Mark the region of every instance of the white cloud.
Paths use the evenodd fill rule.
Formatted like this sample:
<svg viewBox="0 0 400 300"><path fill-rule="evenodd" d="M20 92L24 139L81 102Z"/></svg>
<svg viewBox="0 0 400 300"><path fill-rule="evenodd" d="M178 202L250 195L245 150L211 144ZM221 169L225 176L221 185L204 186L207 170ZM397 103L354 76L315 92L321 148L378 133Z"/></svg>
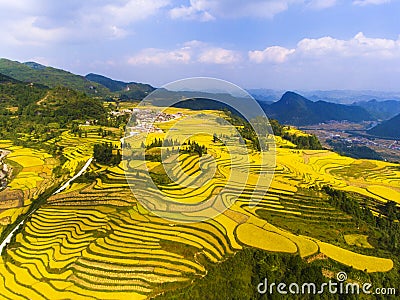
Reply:
<svg viewBox="0 0 400 300"><path fill-rule="evenodd" d="M390 0L354 0L353 3L355 5L363 6L370 5L379 5L389 3L392 1Z"/></svg>
<svg viewBox="0 0 400 300"><path fill-rule="evenodd" d="M346 41L342 40L335 39L331 37L327 36L328 37L324 37L316 39L312 39L306 38L302 40L297 44L297 48L298 52L309 54L315 56L322 56L330 54L331 52L335 52L343 54L346 52L345 45Z"/></svg>
<svg viewBox="0 0 400 300"><path fill-rule="evenodd" d="M379 38L372 38L366 37L361 31L352 38L348 40L342 40L329 37L324 37L317 39L303 39L298 43L296 51L304 55L316 57L317 56L327 56L332 55L340 57L373 57L377 59L387 58L400 57L400 39L395 40Z"/></svg>
<svg viewBox="0 0 400 300"><path fill-rule="evenodd" d="M115 4L115 1L102 7L100 11L103 22L108 18L120 25L125 25L141 20L145 19L154 14L160 9L168 5L170 1L166 0L153 0L149 1L141 0L131 0L122 2L126 2L120 5ZM94 14L100 13L94 9Z"/></svg>
<svg viewBox="0 0 400 300"><path fill-rule="evenodd" d="M298 0L249 0L245 1L241 0L190 0L190 5L177 7L170 10L170 16L174 19L194 19L202 21L208 21L213 20L218 17L227 18L255 17L264 18L271 18L280 13L287 10L289 5L293 3L301 3L304 1Z"/></svg>
<svg viewBox="0 0 400 300"><path fill-rule="evenodd" d="M229 50L221 48L209 48L211 49L206 49L199 54L198 61L201 63L222 64L232 64L238 62L240 59L240 55L236 52L232 50Z"/></svg>
<svg viewBox="0 0 400 300"><path fill-rule="evenodd" d="M327 36L315 39L305 38L298 42L296 48L290 49L279 46L272 46L262 50L249 51L248 54L249 61L257 64L264 63L282 64L286 62L290 59L290 63L329 62L335 60L343 60L350 59L376 62L382 60L396 60L400 59L400 36L397 40L378 38L373 38L367 37L361 32L350 39L346 40L338 39Z"/></svg>
<svg viewBox="0 0 400 300"><path fill-rule="evenodd" d="M285 11L291 6L300 5L314 9L324 9L332 7L336 5L339 0L190 0L188 5L183 5L172 8L169 12L171 18L174 19L197 20L202 21L210 21L219 18L243 18L247 17L264 18L272 18L276 15Z"/></svg>
<svg viewBox="0 0 400 300"><path fill-rule="evenodd" d="M295 53L295 49L289 49L279 46L271 46L273 47L269 47L264 50L260 51L256 50L257 51L249 51L248 55L251 62L260 63L267 61L268 62L277 63L281 63L285 62L288 58L288 57L294 53Z"/></svg>
<svg viewBox="0 0 400 300"><path fill-rule="evenodd" d="M139 53L133 56L128 59L128 63L132 65L152 64L161 65L173 63L189 63L192 57L190 49L186 49L184 48L176 50L168 51L160 49L149 48L143 50Z"/></svg>
<svg viewBox="0 0 400 300"><path fill-rule="evenodd" d="M188 7L182 6L181 7L177 7L170 10L170 17L173 19L198 20L201 21L210 21L215 19L209 12L196 10L193 6Z"/></svg>
<svg viewBox="0 0 400 300"><path fill-rule="evenodd" d="M149 48L141 51L128 59L128 63L133 65L154 64L162 65L171 64L205 63L206 64L232 64L240 61L241 57L239 53L235 51L218 47L214 47L200 41L195 40L184 43L181 48L169 50Z"/></svg>
<svg viewBox="0 0 400 300"><path fill-rule="evenodd" d="M115 39L125 37L133 31L129 26L152 16L168 5L170 0L154 0L150 1L138 0L122 0L116 1L108 0L86 1L73 0L65 1L42 0L32 1L15 0L11 1L5 0L0 0L0 30L3 40L20 45L39 45L46 46L51 42L66 42L70 43L94 41L105 39Z"/></svg>
<svg viewBox="0 0 400 300"><path fill-rule="evenodd" d="M313 9L324 9L332 7L336 5L337 4L337 0L312 0L307 3L307 6Z"/></svg>
<svg viewBox="0 0 400 300"><path fill-rule="evenodd" d="M34 25L37 21L37 17L27 17L20 20L17 20L9 25L7 28L7 32L5 32L5 36L8 36L11 41L16 44L24 45L37 46L43 45L49 42L58 42L62 39L69 35L66 29L61 27L56 28L42 28Z"/></svg>

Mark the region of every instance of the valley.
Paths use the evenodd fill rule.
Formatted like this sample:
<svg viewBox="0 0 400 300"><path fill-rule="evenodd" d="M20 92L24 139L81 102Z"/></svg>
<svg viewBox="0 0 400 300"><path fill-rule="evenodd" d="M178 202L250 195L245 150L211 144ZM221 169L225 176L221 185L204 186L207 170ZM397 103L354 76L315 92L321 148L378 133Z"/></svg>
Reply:
<svg viewBox="0 0 400 300"><path fill-rule="evenodd" d="M373 158L376 159L385 160L397 163L400 162L400 139L387 139L374 136L367 134L367 130L371 127L371 122L354 123L343 121L341 122L332 122L307 126L301 126L300 129L316 135L326 148L332 149L332 145L327 144L329 140L337 141L349 147L355 146L360 147L364 146L376 152L378 154Z"/></svg>

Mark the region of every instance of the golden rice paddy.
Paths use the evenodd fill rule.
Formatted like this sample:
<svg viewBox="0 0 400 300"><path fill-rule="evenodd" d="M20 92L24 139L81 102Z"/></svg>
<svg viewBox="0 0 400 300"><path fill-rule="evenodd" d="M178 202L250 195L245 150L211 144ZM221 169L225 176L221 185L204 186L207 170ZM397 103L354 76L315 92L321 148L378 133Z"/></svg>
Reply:
<svg viewBox="0 0 400 300"><path fill-rule="evenodd" d="M336 246L322 242L318 242L319 247L321 252L327 256L332 259L359 270L365 270L370 273L373 272L385 272L390 271L393 267L393 262L391 259L381 258L359 254Z"/></svg>
<svg viewBox="0 0 400 300"><path fill-rule="evenodd" d="M277 137L276 156L276 165L258 166L261 158L256 154L251 154L247 162L234 153L229 153L220 145L212 143L212 134L196 135L196 141L207 146L217 167L213 177L198 187L193 187L200 170L198 157L185 154L180 154L179 163L170 170L178 178L177 182L158 186L170 199L179 203L199 203L212 197L230 180L230 189L220 194L224 204L232 204L229 209L211 219L196 223L183 223L165 220L148 211L135 197L128 186L122 166L108 167L92 164L89 170L100 175L95 181L86 183L73 183L62 193L54 195L27 220L22 230L15 237L15 242L6 248L0 262L0 294L7 299L145 299L166 289L206 275L206 270L200 257L206 258L211 262L220 262L244 247L256 247L267 251L298 254L303 258L320 252L338 262L366 272L387 272L393 268L393 260L364 255L300 234L295 234L274 226L259 216L261 210L289 218L303 218L316 222L330 218L339 224L349 222L349 217L341 212L316 205L321 199L302 194L301 189L329 184L336 188L349 191L355 191L379 200L390 200L391 191L398 192L400 183L400 171L391 164L381 162L367 163L363 160L347 158L325 150L312 151L284 148L293 146ZM25 190L34 188L43 178L33 168L42 168L49 157L40 151L23 149L5 143L0 148L8 147L13 155L9 157L28 169L11 182L11 188ZM90 131L87 138L80 138L64 131L60 142L67 160L63 167L74 175L77 168L91 156L93 144L104 139ZM267 193L253 188L262 169L268 170L275 169L275 176ZM366 237L353 235L344 236L349 246L368 247ZM0 220L12 222L21 211L10 210L0 213ZM236 166L241 171L250 170L247 175L232 174L232 166ZM175 120L159 125L166 131L175 125ZM204 214L220 212L216 206L203 210ZM159 163L147 162L147 168L156 171ZM165 136L158 132L150 136L148 141ZM188 126L186 132L182 132L183 137L192 134ZM251 199L259 201L256 206L249 205ZM234 190L243 186L239 196ZM170 108L171 113L184 110ZM187 212L185 216L190 217L195 212ZM137 167L141 162L133 162L132 166ZM43 172L48 176L51 168ZM226 134L230 134L229 129L224 128Z"/></svg>

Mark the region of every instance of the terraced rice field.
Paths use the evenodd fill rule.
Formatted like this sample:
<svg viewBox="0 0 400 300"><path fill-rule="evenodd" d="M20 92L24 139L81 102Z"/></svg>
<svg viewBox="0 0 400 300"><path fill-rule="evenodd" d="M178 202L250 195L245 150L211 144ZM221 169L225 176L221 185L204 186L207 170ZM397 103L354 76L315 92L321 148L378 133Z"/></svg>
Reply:
<svg viewBox="0 0 400 300"><path fill-rule="evenodd" d="M306 188L313 186L331 185L335 188L347 191L354 192L373 198L379 201L399 201L400 191L400 171L397 165L380 161L360 160L342 156L326 150L298 150L277 148L277 165L274 180L283 183L288 183L294 186Z"/></svg>
<svg viewBox="0 0 400 300"><path fill-rule="evenodd" d="M61 184L62 178L56 179L53 174L53 170L59 163L54 157L44 151L20 146L15 146L10 140L0 140L0 149L4 149L11 152L7 155L6 159L13 168L16 174L8 185L6 190L0 192L0 233L3 231L5 226L15 221L18 216L24 213L28 210L28 206L42 193L54 184ZM97 131L99 127L95 126L92 128L87 128L88 133L86 138L80 138L72 134L68 131L63 132L61 137L50 140L45 143L49 146L55 143L59 146L63 148L63 156L67 159L62 167L71 178L92 155L93 149L93 144L107 141L119 146L120 144L119 140L113 140L99 137Z"/></svg>
<svg viewBox="0 0 400 300"><path fill-rule="evenodd" d="M176 287L197 277L204 276L206 271L201 262L201 257L207 257L210 261L218 262L245 246L256 247L275 252L299 253L304 257L317 253L322 244L326 255L346 264L353 258L361 258L364 263L352 266L370 271L388 271L391 267L389 260L358 255L330 245L282 230L255 216L254 212L258 209L270 209L275 210L277 205L283 206L282 212L288 209L281 204L279 191L267 194L256 208L250 209L246 199L250 194L243 193L242 198L226 212L214 219L200 223L179 223L169 222L153 215L141 207L132 196L128 187L123 184L124 176L122 168L116 167L105 169L92 165L92 171L103 172L103 176L92 184L73 186L62 194L51 197L47 205L41 208L27 221L23 231L16 236L14 246L8 248L0 267L1 281L9 298L38 298L111 299L128 297L145 298L162 290ZM335 249L347 256L335 255ZM371 268L376 262L381 267Z"/></svg>
<svg viewBox="0 0 400 300"><path fill-rule="evenodd" d="M79 169L80 164L84 164L93 154L93 145L97 143L101 143L106 142L111 143L119 147L120 143L119 138L112 138L108 137L104 138L98 135L99 126L81 126L82 130L87 131L87 137L80 137L71 133L70 131L66 131L61 134L61 137L47 141L45 144L50 145L56 143L58 146L63 148L63 156L68 160L62 165L63 169L68 171L71 177L75 175L77 169ZM104 128L105 130L109 130L111 128Z"/></svg>
<svg viewBox="0 0 400 300"><path fill-rule="evenodd" d="M4 149L11 152L6 157L6 162L13 170L13 178L8 184L5 190L0 192L0 233L4 230L5 226L14 222L18 216L26 212L31 202L35 199L50 186L57 183L52 173L58 162L49 154L44 151L13 145L11 141L5 140L0 140L0 149Z"/></svg>
<svg viewBox="0 0 400 300"><path fill-rule="evenodd" d="M276 164L259 166L261 156L251 152L247 160L237 153L226 151L227 146L211 142L212 133L196 135L196 140L208 148L208 154L200 159L197 155L179 154L179 164L172 165L170 170L175 182L157 186L173 203L195 204L202 203L218 194L221 198L221 206L209 207L201 211L205 215L215 215L214 218L195 223L189 223L166 220L150 212L136 199L127 182L127 177L139 189L144 178L134 175L140 167L159 173L161 163L132 161L130 165L133 169L125 176L124 165L109 167L92 164L87 172L98 174L94 181L72 183L65 191L49 198L45 204L26 220L25 225L2 255L0 266L0 288L5 299L146 299L163 291L180 287L206 275L205 260L216 263L224 260L244 247L254 247L273 252L284 252L307 257L321 252L334 260L360 270L371 272L386 272L393 268L393 260L364 255L327 243L325 238L334 240L336 236L310 238L307 232L295 232L292 225L301 222L305 228L322 224L335 233L336 228L351 228L354 224L349 216L329 206L325 197L317 192L306 192L310 186L330 184L344 190L357 191L369 196L374 195L366 188L373 183L373 191L389 187L397 191L400 173L392 164L354 160L326 151L306 151L282 148L270 149L278 154ZM72 171L90 156L92 144L100 139L90 132L87 138L79 138L64 132L61 142L68 160L64 167ZM258 178L275 169L275 176L268 191L256 185ZM202 165L207 166L216 165L211 177L197 184ZM180 219L188 220L200 212L190 210L180 212ZM284 217L288 228L281 228L275 223ZM166 130L174 126L174 122L166 122L159 126ZM146 195L150 199L158 194L150 189ZM191 131L189 127L182 134L183 139ZM148 138L163 137L160 132ZM6 217L13 218L11 211ZM132 142L132 147L140 147Z"/></svg>
<svg viewBox="0 0 400 300"><path fill-rule="evenodd" d="M77 195L75 190L50 198L48 204L36 212L27 223L22 233L18 234L15 242L18 247L9 247L0 268L1 277L9 297L13 298L20 293L26 298L47 298L100 299L145 298L163 288L186 282L205 274L205 269L199 261L201 255L213 261L218 261L227 255L233 253L234 249L227 238L223 225L213 220L199 224L170 223L160 218L151 215L139 208L126 187L122 187L117 179L123 179L123 172L118 168L111 168L108 174L112 176L112 180L105 176L110 182L108 188L100 188L98 183L83 189ZM107 198L112 198L109 193L117 193L122 199L112 205ZM27 282L33 287L29 292L21 287ZM14 279L14 275L16 279L13 285L4 284ZM14 265L12 261L19 261L18 265ZM89 190L91 195L87 197Z"/></svg>

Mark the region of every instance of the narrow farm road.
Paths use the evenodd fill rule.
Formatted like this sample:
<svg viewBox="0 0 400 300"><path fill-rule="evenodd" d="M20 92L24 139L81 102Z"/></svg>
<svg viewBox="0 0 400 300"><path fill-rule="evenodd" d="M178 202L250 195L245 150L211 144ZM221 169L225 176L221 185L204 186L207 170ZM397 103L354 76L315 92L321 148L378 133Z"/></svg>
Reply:
<svg viewBox="0 0 400 300"><path fill-rule="evenodd" d="M0 246L0 254L1 254L4 248L11 240L14 234L18 229L21 225L22 226L26 219L28 217L32 214L39 208L41 208L39 204L35 209L25 215L24 219L19 223L15 225L14 229L9 233L1 243ZM58 189L51 195L53 195L57 194L61 192L67 188L71 183L73 181L82 175L87 169L90 165L93 160L93 157L91 157L77 174L76 174Z"/></svg>

